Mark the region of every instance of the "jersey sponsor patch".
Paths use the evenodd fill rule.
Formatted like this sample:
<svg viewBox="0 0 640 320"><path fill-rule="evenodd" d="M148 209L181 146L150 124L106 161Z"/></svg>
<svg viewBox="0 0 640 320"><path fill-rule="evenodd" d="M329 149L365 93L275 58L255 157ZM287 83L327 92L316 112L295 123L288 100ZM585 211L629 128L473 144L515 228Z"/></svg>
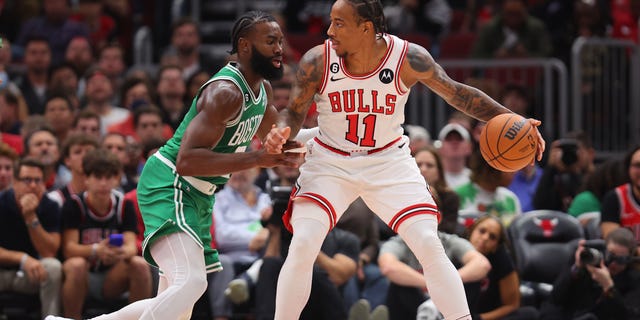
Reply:
<svg viewBox="0 0 640 320"><path fill-rule="evenodd" d="M387 84L391 83L392 82L394 78L394 74L392 70L387 68L384 69L379 72L379 78L382 83Z"/></svg>

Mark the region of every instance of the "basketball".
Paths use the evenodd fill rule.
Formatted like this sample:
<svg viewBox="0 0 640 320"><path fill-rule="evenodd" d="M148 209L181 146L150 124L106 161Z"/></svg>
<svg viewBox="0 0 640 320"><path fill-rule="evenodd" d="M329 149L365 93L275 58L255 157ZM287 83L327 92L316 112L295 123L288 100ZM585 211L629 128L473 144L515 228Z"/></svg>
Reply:
<svg viewBox="0 0 640 320"><path fill-rule="evenodd" d="M488 121L482 130L480 135L479 148L483 157L489 165L498 170L506 172L512 172L520 170L531 163L536 155L537 147L537 137L535 129L528 120L521 116L513 113L506 113L494 117Z"/></svg>

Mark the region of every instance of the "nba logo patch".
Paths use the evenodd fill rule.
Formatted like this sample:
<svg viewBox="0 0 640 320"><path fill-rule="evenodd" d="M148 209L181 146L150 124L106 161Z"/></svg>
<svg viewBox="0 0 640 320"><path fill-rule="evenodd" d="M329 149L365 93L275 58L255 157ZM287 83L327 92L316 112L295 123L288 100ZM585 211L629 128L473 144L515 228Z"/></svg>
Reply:
<svg viewBox="0 0 640 320"><path fill-rule="evenodd" d="M379 79L382 83L387 84L391 83L392 82L394 78L394 74L393 71L387 68L380 71L379 75Z"/></svg>
<svg viewBox="0 0 640 320"><path fill-rule="evenodd" d="M250 97L248 93L246 93L245 92L244 97L245 102L249 102Z"/></svg>

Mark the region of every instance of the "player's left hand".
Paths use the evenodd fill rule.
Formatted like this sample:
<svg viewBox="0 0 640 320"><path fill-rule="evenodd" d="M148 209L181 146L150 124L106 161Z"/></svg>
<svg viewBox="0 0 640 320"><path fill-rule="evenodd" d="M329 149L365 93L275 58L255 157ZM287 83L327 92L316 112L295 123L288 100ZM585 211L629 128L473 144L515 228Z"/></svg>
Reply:
<svg viewBox="0 0 640 320"><path fill-rule="evenodd" d="M542 122L536 119L530 118L528 120L535 130L538 138L536 157L534 159L532 165L535 164L535 160L540 161L541 161L545 150L546 144L546 143L543 137L538 128L541 124Z"/></svg>
<svg viewBox="0 0 640 320"><path fill-rule="evenodd" d="M271 154L282 153L284 144L286 143L289 138L291 131L290 127L279 128L274 124L269 132L263 141L263 145L266 151Z"/></svg>

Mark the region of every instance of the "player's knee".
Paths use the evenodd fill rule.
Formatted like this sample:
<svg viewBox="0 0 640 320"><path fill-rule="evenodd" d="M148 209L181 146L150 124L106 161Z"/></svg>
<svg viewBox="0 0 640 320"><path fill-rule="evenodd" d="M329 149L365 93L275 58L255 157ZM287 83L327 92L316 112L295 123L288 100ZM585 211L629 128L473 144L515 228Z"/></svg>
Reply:
<svg viewBox="0 0 640 320"><path fill-rule="evenodd" d="M206 273L202 272L194 272L189 275L183 285L186 290L182 292L189 292L196 296L196 299L200 297L206 290L208 284L207 279Z"/></svg>

